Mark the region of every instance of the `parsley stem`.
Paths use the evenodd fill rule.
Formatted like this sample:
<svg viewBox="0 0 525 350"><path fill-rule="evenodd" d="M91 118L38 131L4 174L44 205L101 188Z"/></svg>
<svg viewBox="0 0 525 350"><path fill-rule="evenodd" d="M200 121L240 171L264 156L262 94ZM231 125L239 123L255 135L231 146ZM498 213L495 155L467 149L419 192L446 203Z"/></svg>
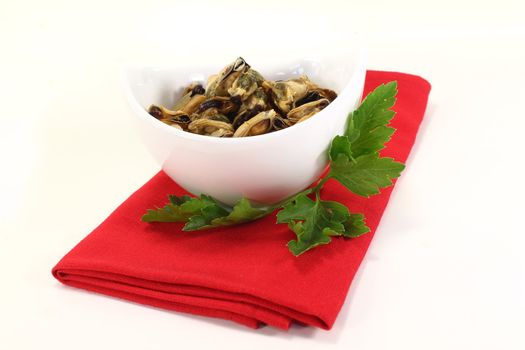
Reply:
<svg viewBox="0 0 525 350"><path fill-rule="evenodd" d="M301 192L290 197L279 203L269 207L268 209L268 213L272 212L277 209L281 208L294 201L298 195L302 194L307 195L314 193L315 193L317 199L318 197L319 199L319 193L324 183L332 176L328 175L323 178L319 180L316 186L308 188Z"/></svg>
<svg viewBox="0 0 525 350"><path fill-rule="evenodd" d="M288 198L281 202L269 207L269 212L272 212L277 209L281 208L294 201L298 195L303 194L307 195L313 193L312 188L307 188L307 189Z"/></svg>
<svg viewBox="0 0 525 350"><path fill-rule="evenodd" d="M330 179L330 175L327 175L318 182L316 186L312 188L312 192L316 193L316 195L318 194L324 184Z"/></svg>

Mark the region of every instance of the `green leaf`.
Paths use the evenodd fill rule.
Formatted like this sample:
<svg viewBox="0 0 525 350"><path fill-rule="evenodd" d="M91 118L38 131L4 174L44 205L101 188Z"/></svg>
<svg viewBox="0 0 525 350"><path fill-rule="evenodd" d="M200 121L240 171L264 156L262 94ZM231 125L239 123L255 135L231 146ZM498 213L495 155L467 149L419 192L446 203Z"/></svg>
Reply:
<svg viewBox="0 0 525 350"><path fill-rule="evenodd" d="M179 197L170 195L169 198L170 203L161 208L147 210L141 221L152 222L187 222L182 230L190 231L223 226L233 225L254 220L273 212L274 207L260 208L253 208L248 199L242 198L235 204L233 208L225 205L219 202L212 197L205 195L198 197L183 196Z"/></svg>
<svg viewBox="0 0 525 350"><path fill-rule="evenodd" d="M349 120L345 134L351 143L351 153L354 158L367 154L373 153L383 149L386 142L389 141L395 129L387 126L393 117L395 112L390 109L396 101L395 96L397 92L397 82L393 81L379 86L369 94L357 109L349 116Z"/></svg>
<svg viewBox="0 0 525 350"><path fill-rule="evenodd" d="M345 229L343 236L353 238L358 237L366 233L370 232L370 228L365 224L364 219L364 214L350 214L349 219L344 223Z"/></svg>
<svg viewBox="0 0 525 350"><path fill-rule="evenodd" d="M168 197L170 202L175 205L180 205L192 199L193 198L187 195L179 196L181 197L174 195L169 195Z"/></svg>
<svg viewBox="0 0 525 350"><path fill-rule="evenodd" d="M229 215L230 211L222 206L222 205L211 197L203 195L201 195L200 200L196 198L189 201L181 205L182 211L191 206L193 215L189 217L188 221L183 228L184 231L191 231L215 226L212 225L213 220L224 217Z"/></svg>
<svg viewBox="0 0 525 350"><path fill-rule="evenodd" d="M353 161L343 154L339 154L336 160L332 162L329 176L336 179L351 191L359 195L366 197L379 193L380 188L386 187L392 185L392 179L399 177L401 172L405 167L403 164L395 161L391 158L379 158L378 153L360 156Z"/></svg>
<svg viewBox="0 0 525 350"><path fill-rule="evenodd" d="M141 220L145 222L186 222L193 213L190 211L185 211L181 209L181 204L191 201L192 197L185 195L180 197L173 195L168 195L170 203L161 208L152 209L148 209L146 213L142 216Z"/></svg>
<svg viewBox="0 0 525 350"><path fill-rule="evenodd" d="M338 158L336 157L340 154L344 155L351 159L352 157L351 144L348 136L342 136L338 135L332 140L329 151L329 156L332 161L333 161Z"/></svg>
<svg viewBox="0 0 525 350"><path fill-rule="evenodd" d="M202 210L208 207L215 207L222 208L219 203L209 196L205 195L201 195L200 197L193 197L188 200L184 201L180 206L180 210L185 213L188 213L190 216L200 214Z"/></svg>
<svg viewBox="0 0 525 350"><path fill-rule="evenodd" d="M141 220L145 222L184 222L187 220L187 216L180 212L180 208L172 203L170 203L163 207L164 208L148 209L147 212L142 216Z"/></svg>
<svg viewBox="0 0 525 350"><path fill-rule="evenodd" d="M232 225L252 221L267 215L275 210L272 208L256 208L252 207L250 202L245 198L241 198L235 205L232 210L228 215L224 217L220 217L212 221L212 227Z"/></svg>
<svg viewBox="0 0 525 350"><path fill-rule="evenodd" d="M339 236L344 234L345 228L343 223L350 219L350 214L347 207L337 202L329 201L322 201L318 199L315 202L304 194L299 194L277 214L277 223L288 223L289 228L297 235L297 240L293 240L288 243L289 250L296 256L301 254L308 250L320 245L329 243L331 240L330 236Z"/></svg>

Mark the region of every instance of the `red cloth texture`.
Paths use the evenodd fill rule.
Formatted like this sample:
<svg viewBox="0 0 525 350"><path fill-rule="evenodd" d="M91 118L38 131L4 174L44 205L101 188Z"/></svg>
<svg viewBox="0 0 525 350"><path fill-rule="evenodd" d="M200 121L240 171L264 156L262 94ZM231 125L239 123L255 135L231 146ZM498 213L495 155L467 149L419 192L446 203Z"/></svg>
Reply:
<svg viewBox="0 0 525 350"><path fill-rule="evenodd" d="M160 172L125 201L103 222L65 256L52 270L53 275L61 282L67 285L164 309L231 320L252 328L265 324L287 330L292 322L328 329L332 327L343 304L352 281L373 237L394 186L384 189L380 194L367 199L352 194L336 181L329 180L322 191L322 199L338 201L348 206L351 212L364 213L371 232L355 239L333 238L330 244L318 247L296 258L287 250L286 243L295 237L286 225L278 225L274 214L254 222L231 227L184 233L180 223L146 223L139 221L146 209L165 205L168 195L186 193L164 173ZM426 107L430 84L418 76L392 72L368 71L366 80L365 95L380 84L394 80L398 82L398 99L394 108L397 113L392 123L397 131L382 154L405 162L413 144Z"/></svg>

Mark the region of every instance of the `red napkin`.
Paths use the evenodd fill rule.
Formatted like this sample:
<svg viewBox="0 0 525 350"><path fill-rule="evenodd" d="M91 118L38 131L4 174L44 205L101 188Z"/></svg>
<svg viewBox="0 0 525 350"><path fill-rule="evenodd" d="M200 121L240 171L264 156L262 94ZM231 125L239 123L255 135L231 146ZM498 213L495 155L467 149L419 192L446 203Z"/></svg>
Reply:
<svg viewBox="0 0 525 350"><path fill-rule="evenodd" d="M321 246L296 258L287 250L286 243L295 237L286 225L277 225L274 214L254 222L233 227L194 232L181 232L182 223L144 223L139 220L146 209L166 204L168 194L184 194L183 190L161 171L115 210L108 218L64 257L53 269L52 274L63 284L166 309L231 320L253 328L266 324L287 330L292 322L328 329L332 327L344 301L353 278L365 254L391 194L392 187L386 189L379 195L366 199L353 195L337 182L329 180L322 193L323 199L339 201L347 205L351 211L364 213L372 232L355 239L334 238L329 245ZM395 109L397 113L392 124L397 131L383 154L405 162L413 144L426 107L430 84L420 77L400 73L369 71L366 78L365 95L381 83L397 80L399 91Z"/></svg>

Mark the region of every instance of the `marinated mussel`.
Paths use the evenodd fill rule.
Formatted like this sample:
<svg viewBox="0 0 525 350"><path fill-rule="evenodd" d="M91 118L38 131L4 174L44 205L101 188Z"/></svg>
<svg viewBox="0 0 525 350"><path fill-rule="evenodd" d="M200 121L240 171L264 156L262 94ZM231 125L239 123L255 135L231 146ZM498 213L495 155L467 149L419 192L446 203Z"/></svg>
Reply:
<svg viewBox="0 0 525 350"><path fill-rule="evenodd" d="M232 137L254 136L263 134L267 133L271 131L273 127L273 121L278 114L273 110L265 111L261 112L249 119L243 123L238 127Z"/></svg>
<svg viewBox="0 0 525 350"><path fill-rule="evenodd" d="M287 119L291 121L292 123L296 123L301 122L309 118L315 114L319 112L327 106L331 102L327 99L322 98L318 100L306 103L302 105L291 110L287 115Z"/></svg>
<svg viewBox="0 0 525 350"><path fill-rule="evenodd" d="M337 94L332 90L320 87L304 75L292 79L276 81L267 80L258 72L249 66L243 58L239 57L221 70L218 74L210 76L205 87L201 82L193 82L184 89L181 98L169 109L163 106L152 105L148 108L148 112L157 119L176 128L197 134L219 137L243 137L260 135L284 129L306 120L322 110L336 98Z"/></svg>
<svg viewBox="0 0 525 350"><path fill-rule="evenodd" d="M219 120L209 119L197 119L188 124L188 129L189 131L197 134L223 137L226 136L232 136L234 131L232 126L230 123Z"/></svg>

